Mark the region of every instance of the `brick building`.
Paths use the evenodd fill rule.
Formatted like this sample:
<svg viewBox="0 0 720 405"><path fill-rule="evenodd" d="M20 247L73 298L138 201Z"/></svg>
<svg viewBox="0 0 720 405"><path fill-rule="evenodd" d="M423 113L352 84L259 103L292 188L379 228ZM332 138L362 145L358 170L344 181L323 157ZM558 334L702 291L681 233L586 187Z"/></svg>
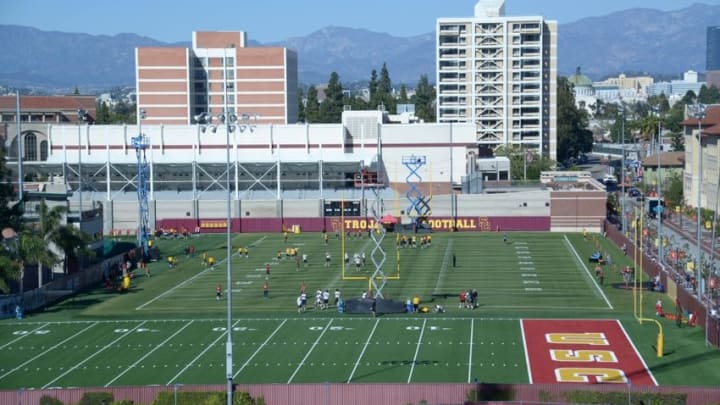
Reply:
<svg viewBox="0 0 720 405"><path fill-rule="evenodd" d="M258 123L288 124L297 122L297 53L291 50L279 47L247 47L247 35L243 32L193 32L191 48L168 47L136 48L136 73L137 109L145 111L145 118L141 120L143 124L185 125L194 123L193 116L206 112L217 114L223 112L226 103L230 111L238 115L246 114L258 116Z"/></svg>

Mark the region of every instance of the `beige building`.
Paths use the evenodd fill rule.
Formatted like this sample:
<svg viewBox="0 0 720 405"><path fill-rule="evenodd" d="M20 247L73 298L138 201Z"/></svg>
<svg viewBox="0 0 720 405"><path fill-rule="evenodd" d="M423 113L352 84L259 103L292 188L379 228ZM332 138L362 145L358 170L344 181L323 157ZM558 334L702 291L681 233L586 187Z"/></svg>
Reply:
<svg viewBox="0 0 720 405"><path fill-rule="evenodd" d="M701 188L700 203L702 208L710 209L714 211L718 201L718 190L720 171L720 149L719 145L720 135L720 105L709 105L706 109L706 115L700 122L692 115L692 111L685 110L687 119L683 121L685 140L684 196L688 205L697 207L698 201L698 175L700 172ZM702 135L702 146L699 148L697 135L699 130ZM702 163L702 171L700 171L700 163ZM701 154L697 153L700 148Z"/></svg>
<svg viewBox="0 0 720 405"><path fill-rule="evenodd" d="M223 112L226 101L229 110L238 115L247 114L258 117L258 123L290 124L297 121L297 54L287 48L273 47L247 47L247 35L243 32L193 32L192 48L136 48L136 82L138 117L140 110L145 110L145 118L141 120L142 124L170 124L185 125L194 123L192 117L205 112L216 114Z"/></svg>
<svg viewBox="0 0 720 405"><path fill-rule="evenodd" d="M504 0L480 0L475 7L474 17L441 18L436 21L436 78L437 88L436 111L437 123L475 123L478 152L480 156L492 155L494 149L500 146L511 145L533 150L544 156L556 159L556 145L557 22L545 20L542 16L512 17L505 16Z"/></svg>
<svg viewBox="0 0 720 405"><path fill-rule="evenodd" d="M647 86L654 84L654 79L649 76L628 77L621 73L618 77L611 77L601 82L593 83L597 86L616 86L620 89L631 89L644 94Z"/></svg>

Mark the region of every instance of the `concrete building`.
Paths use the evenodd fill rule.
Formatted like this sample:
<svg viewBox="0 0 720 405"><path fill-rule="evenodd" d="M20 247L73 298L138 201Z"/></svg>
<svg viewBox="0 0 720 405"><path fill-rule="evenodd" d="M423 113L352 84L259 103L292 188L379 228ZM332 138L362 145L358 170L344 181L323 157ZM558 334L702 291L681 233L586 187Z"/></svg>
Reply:
<svg viewBox="0 0 720 405"><path fill-rule="evenodd" d="M647 86L647 92L649 96L664 94L670 101L671 105L685 96L688 91L692 91L697 95L702 87L702 86L707 84L704 82L698 81L698 76L697 72L691 70L683 73L683 80L673 80L669 82L660 82Z"/></svg>
<svg viewBox="0 0 720 405"><path fill-rule="evenodd" d="M32 161L38 160L42 161L48 159L49 147L46 131L49 124L62 125L77 125L80 118L78 114L78 110L84 110L85 114L83 124L91 124L95 121L96 111L95 96L81 95L67 95L65 96L20 96L20 103L21 147L22 159ZM17 159L18 154L17 123L17 96L0 96L0 140L7 148L7 159Z"/></svg>
<svg viewBox="0 0 720 405"><path fill-rule="evenodd" d="M718 188L720 181L720 105L708 105L706 111L706 117L699 122L686 109L686 118L682 123L684 127L685 149L685 161L683 178L685 199L690 206L697 207L698 203L698 180L701 180L701 186L700 203L702 208L714 210L718 202ZM702 143L699 147L698 138L699 131L701 135ZM700 171L700 158L702 162L702 171Z"/></svg>
<svg viewBox="0 0 720 405"><path fill-rule="evenodd" d="M557 22L545 20L542 16L506 17L504 10L504 0L480 0L475 7L474 17L438 18L436 29L436 80L437 86L436 113L438 123L474 123L479 157L492 156L495 148L506 145L515 145L534 150L543 156L556 159Z"/></svg>
<svg viewBox="0 0 720 405"><path fill-rule="evenodd" d="M709 86L713 85L720 88L720 26L712 26L707 27L706 50L706 81Z"/></svg>
<svg viewBox="0 0 720 405"><path fill-rule="evenodd" d="M274 47L247 47L247 35L243 32L193 32L191 48L156 47L152 48L136 48L136 81L138 117L141 109L145 111L145 118L140 121L144 124L186 125L193 123L193 117L204 112L215 114L222 113L226 103L230 111L237 115L248 114L259 117L260 123L289 124L297 121L297 53L286 48Z"/></svg>

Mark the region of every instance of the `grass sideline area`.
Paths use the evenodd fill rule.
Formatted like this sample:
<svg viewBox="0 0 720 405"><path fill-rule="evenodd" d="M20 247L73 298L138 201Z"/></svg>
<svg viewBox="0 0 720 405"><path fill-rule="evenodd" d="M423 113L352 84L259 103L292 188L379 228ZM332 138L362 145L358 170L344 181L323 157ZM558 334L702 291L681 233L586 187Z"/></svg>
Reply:
<svg viewBox="0 0 720 405"><path fill-rule="evenodd" d="M665 337L664 357L655 357L657 328L653 322L639 323L632 315L633 301L630 291L612 286L623 283L620 270L630 259L599 235L547 233L509 233L505 242L502 233L435 233L428 248L396 248L395 234L388 233L383 246L387 253L384 274L393 277L383 291L385 297L403 301L417 294L425 306L443 305L445 313L381 315L340 314L335 307L313 310L314 290L340 290L344 298L358 297L368 286L367 280L344 280L342 269L343 246L350 256L365 251L368 263L357 272L351 259L344 276L363 278L372 274L372 242L367 235L337 238L331 233L326 246L321 234L270 234L233 234L232 242L234 381L246 383L357 382L464 382L531 383L522 319L618 320L632 345L659 385L720 387L719 351L705 346L703 328L677 327L674 321L661 318ZM120 293L97 287L23 319L0 321L0 385L1 389L123 385L224 383L225 377L226 252L225 235L204 235L198 238L157 240L163 259L150 265L151 278L137 273L128 292ZM597 249L612 256L613 264L604 265L604 282L601 286L587 258ZM672 312L672 302L663 295L647 291L643 307L646 317L654 317L655 300L663 299L666 312ZM476 288L480 302L477 309L458 308L458 293ZM309 310L299 314L295 303L302 284L308 293ZM307 266L281 254L290 246L309 256ZM202 253L215 257L215 269L202 265ZM177 266L170 268L163 258L178 257ZM187 245L195 246L194 258L184 254ZM248 247L248 258L237 255L239 247ZM215 299L218 283L223 287L222 300ZM331 255L331 266L325 267L325 252ZM268 282L268 298L263 297L263 283ZM270 264L270 274L266 281L266 264Z"/></svg>

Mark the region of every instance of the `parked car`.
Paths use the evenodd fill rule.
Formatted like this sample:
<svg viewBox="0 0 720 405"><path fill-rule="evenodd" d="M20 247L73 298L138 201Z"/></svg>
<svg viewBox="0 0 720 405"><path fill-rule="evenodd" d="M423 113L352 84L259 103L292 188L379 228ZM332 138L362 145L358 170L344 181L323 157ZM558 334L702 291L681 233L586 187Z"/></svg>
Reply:
<svg viewBox="0 0 720 405"><path fill-rule="evenodd" d="M639 189L635 188L630 188L627 190L627 194L632 197L642 197L643 195L643 194Z"/></svg>

